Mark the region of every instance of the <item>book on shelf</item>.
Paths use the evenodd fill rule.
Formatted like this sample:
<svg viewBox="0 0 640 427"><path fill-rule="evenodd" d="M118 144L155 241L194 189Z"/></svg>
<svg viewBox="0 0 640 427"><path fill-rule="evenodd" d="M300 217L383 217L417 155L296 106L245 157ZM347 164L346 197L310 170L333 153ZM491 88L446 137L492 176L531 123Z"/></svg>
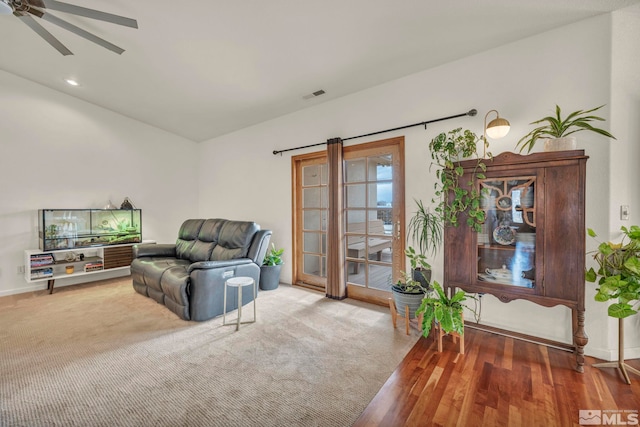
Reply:
<svg viewBox="0 0 640 427"><path fill-rule="evenodd" d="M54 259L53 254L47 253L40 254L34 254L30 256L30 264L32 268L54 264L55 260Z"/></svg>
<svg viewBox="0 0 640 427"><path fill-rule="evenodd" d="M53 269L51 268L45 268L41 269L36 269L31 271L31 279L36 279L41 278L52 277L53 275Z"/></svg>
<svg viewBox="0 0 640 427"><path fill-rule="evenodd" d="M102 270L103 270L104 267L103 262L89 262L84 265L84 271L87 272Z"/></svg>

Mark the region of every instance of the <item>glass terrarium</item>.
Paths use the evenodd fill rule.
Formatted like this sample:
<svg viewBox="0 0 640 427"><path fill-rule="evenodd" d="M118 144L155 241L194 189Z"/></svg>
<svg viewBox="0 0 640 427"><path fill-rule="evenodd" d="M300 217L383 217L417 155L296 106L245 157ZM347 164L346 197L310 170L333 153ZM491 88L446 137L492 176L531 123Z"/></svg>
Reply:
<svg viewBox="0 0 640 427"><path fill-rule="evenodd" d="M59 250L80 247L85 247L137 243L142 242L141 229L141 209L43 209L38 211L39 233L39 245L41 250Z"/></svg>

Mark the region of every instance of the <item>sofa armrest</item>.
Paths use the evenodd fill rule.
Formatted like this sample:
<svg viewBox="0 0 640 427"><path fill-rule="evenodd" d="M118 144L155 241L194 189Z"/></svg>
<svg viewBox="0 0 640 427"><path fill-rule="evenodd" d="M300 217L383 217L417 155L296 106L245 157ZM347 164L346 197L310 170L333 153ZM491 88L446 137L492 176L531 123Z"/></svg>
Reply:
<svg viewBox="0 0 640 427"><path fill-rule="evenodd" d="M244 258L238 259L225 260L213 261L204 261L196 262L191 264L188 269L188 274L195 270L224 268L232 266L236 266L253 263L252 259Z"/></svg>
<svg viewBox="0 0 640 427"><path fill-rule="evenodd" d="M176 244L139 244L133 246L133 257L135 258L151 256L172 257L176 256Z"/></svg>

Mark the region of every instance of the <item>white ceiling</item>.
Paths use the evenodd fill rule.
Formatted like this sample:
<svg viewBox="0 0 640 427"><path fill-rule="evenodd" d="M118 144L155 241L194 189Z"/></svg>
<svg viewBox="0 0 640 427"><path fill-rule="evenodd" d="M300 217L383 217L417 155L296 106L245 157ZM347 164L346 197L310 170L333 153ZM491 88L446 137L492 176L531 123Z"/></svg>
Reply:
<svg viewBox="0 0 640 427"><path fill-rule="evenodd" d="M123 55L118 55L47 22L38 21L73 52L73 56L63 56L14 16L0 16L0 39L5 40L0 53L0 69L197 142L204 141L270 119L569 23L636 4L639 0L252 0L153 1L110 0L64 0L69 3L137 19L139 30L56 12L50 12L125 49ZM303 96L320 89L326 90L326 95L303 101ZM76 78L82 85L74 89L63 82L68 77Z"/></svg>

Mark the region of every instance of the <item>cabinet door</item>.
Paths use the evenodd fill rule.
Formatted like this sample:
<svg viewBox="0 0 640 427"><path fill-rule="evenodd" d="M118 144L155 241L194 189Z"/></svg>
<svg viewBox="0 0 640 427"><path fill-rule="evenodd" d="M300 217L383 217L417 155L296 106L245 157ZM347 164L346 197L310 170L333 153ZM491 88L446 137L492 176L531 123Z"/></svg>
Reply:
<svg viewBox="0 0 640 427"><path fill-rule="evenodd" d="M537 250L542 240L537 232L545 216L540 214L540 204L536 199L543 199L544 189L543 169L522 169L510 171L488 172L486 179L478 180L477 184L483 194L482 207L486 214L486 219L481 232L475 234L476 241L474 246L476 255L474 280L478 285L513 292L533 294L541 294L540 277L542 262Z"/></svg>
<svg viewBox="0 0 640 427"><path fill-rule="evenodd" d="M577 302L578 308L584 309L585 230L584 198L585 178L585 160L560 167L551 167L545 168L545 182L546 186L544 212L545 238L543 242L544 254L543 290L546 297L567 301Z"/></svg>

